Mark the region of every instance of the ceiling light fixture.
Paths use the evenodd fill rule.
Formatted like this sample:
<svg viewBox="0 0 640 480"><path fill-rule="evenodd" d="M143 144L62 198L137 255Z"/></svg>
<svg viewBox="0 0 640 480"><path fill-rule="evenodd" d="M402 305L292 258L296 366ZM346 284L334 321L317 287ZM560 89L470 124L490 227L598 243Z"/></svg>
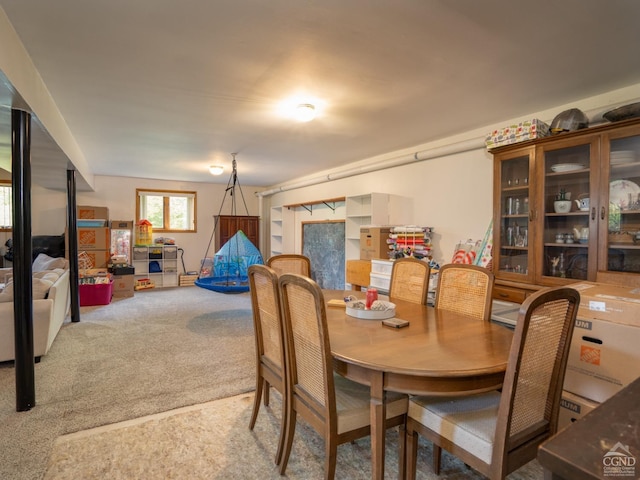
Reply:
<svg viewBox="0 0 640 480"><path fill-rule="evenodd" d="M299 104L296 108L296 119L300 122L308 122L314 119L316 114L315 107L314 105L306 103L307 104Z"/></svg>
<svg viewBox="0 0 640 480"><path fill-rule="evenodd" d="M222 174L224 170L224 166L218 165L211 165L213 166L209 166L209 172L213 175L220 175Z"/></svg>

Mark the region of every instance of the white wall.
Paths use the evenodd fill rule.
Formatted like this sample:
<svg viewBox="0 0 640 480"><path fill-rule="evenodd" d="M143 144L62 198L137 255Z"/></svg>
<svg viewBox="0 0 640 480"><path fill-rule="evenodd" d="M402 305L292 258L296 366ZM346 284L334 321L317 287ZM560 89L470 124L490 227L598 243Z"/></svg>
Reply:
<svg viewBox="0 0 640 480"><path fill-rule="evenodd" d="M493 170L492 157L483 149L475 150L347 178L275 194L268 199L271 206L291 204L342 196L349 196L377 192L396 194L412 200L414 216L412 224L434 227L434 258L438 261L448 263L452 257L454 248L457 243L468 239L481 240L490 224L492 216L492 180ZM296 240L300 234L300 221L332 219L344 219L344 208L339 208L334 212L328 207L314 206L313 215L304 210L296 212ZM297 250L301 243L296 241Z"/></svg>
<svg viewBox="0 0 640 480"><path fill-rule="evenodd" d="M231 214L232 198L224 195L227 184L218 184L155 180L126 177L95 176L95 192L77 192L77 205L107 206L111 220L128 220L135 221L136 188L149 188L165 190L185 190L197 192L197 233L162 233L154 234L154 238L158 236L169 236L175 238L177 245L184 249L184 259L187 271L199 271L201 259L208 253L207 248L213 232L214 224L213 216L219 214L224 198L224 207L221 214ZM55 191L33 186L32 193L32 235L59 234L64 232L66 224L66 192ZM262 188L242 185L242 191L249 215L258 215L258 199L254 193ZM247 213L237 188L236 213L242 215ZM179 264L179 273L183 269Z"/></svg>

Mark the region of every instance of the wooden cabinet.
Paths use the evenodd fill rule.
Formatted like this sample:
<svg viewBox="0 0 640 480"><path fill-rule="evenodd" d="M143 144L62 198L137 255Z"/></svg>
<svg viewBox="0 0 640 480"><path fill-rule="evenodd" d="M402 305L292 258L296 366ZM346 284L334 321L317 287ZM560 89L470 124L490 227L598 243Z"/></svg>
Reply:
<svg viewBox="0 0 640 480"><path fill-rule="evenodd" d="M632 120L610 124L494 149L494 270L497 284L520 284L524 290L528 285L555 286L583 280L596 281L599 277L610 278L612 273L619 276L640 274L640 163L640 121Z"/></svg>
<svg viewBox="0 0 640 480"><path fill-rule="evenodd" d="M256 248L260 249L259 236L259 225L260 217L256 216L247 216L221 215L215 218L216 223L215 232L215 251L217 252L232 236L236 234L238 230L242 230L243 232Z"/></svg>

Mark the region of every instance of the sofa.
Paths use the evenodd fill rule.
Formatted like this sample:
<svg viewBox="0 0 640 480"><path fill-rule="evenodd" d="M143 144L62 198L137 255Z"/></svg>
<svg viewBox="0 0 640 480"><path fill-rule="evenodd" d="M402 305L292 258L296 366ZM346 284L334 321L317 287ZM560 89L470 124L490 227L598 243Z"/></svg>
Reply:
<svg viewBox="0 0 640 480"><path fill-rule="evenodd" d="M54 258L42 253L34 261L32 266L33 278L33 330L34 356L37 361L48 352L64 321L70 308L69 269L67 260L63 258ZM13 294L12 269L0 269L0 283L4 283L4 289L0 295L0 362L15 360L15 348Z"/></svg>

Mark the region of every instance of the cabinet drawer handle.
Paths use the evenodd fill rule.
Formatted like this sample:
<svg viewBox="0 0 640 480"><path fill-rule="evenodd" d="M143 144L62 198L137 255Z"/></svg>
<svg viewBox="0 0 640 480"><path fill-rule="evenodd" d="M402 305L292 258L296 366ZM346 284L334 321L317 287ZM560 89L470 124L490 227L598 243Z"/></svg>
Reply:
<svg viewBox="0 0 640 480"><path fill-rule="evenodd" d="M604 220L605 218L605 209L604 205L601 209L601 220Z"/></svg>
<svg viewBox="0 0 640 480"><path fill-rule="evenodd" d="M595 220L596 216L596 208L594 207L592 208L591 219L592 221Z"/></svg>

